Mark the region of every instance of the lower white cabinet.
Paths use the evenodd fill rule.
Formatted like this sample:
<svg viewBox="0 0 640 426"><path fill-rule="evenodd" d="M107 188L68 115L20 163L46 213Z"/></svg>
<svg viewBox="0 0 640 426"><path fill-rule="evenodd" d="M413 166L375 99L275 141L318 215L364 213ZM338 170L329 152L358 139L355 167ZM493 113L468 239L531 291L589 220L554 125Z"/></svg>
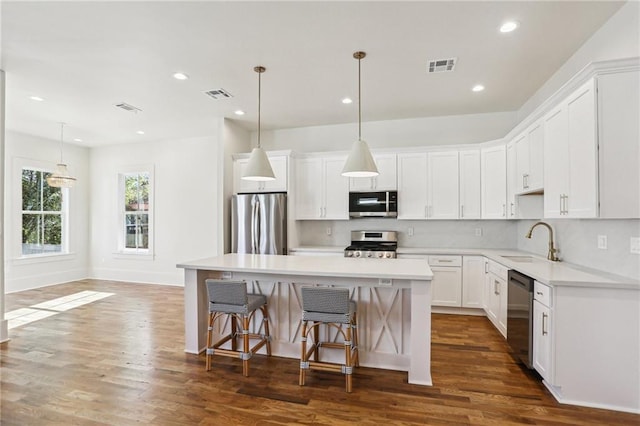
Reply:
<svg viewBox="0 0 640 426"><path fill-rule="evenodd" d="M508 272L507 268L489 259L487 271L485 278L485 290L484 294L485 304L485 309L487 316L500 333L506 338L507 334L507 315L508 291L507 287L508 279Z"/></svg>
<svg viewBox="0 0 640 426"><path fill-rule="evenodd" d="M467 308L483 308L483 287L485 271L485 258L482 256L463 256L462 271L462 300L461 306Z"/></svg>
<svg viewBox="0 0 640 426"><path fill-rule="evenodd" d="M432 306L460 307L462 300L462 260L461 256L442 255L435 255L428 258L429 264L434 276L432 282Z"/></svg>
<svg viewBox="0 0 640 426"><path fill-rule="evenodd" d="M552 355L553 351L552 344L553 343L552 334L551 289L547 286L535 281L534 293L533 314L533 368L548 382L553 383L553 370Z"/></svg>

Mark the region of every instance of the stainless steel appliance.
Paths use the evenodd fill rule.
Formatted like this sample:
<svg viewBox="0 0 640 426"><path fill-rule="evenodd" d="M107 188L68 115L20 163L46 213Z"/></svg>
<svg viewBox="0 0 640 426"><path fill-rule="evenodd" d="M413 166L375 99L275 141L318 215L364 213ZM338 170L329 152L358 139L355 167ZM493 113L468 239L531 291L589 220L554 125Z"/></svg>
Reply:
<svg viewBox="0 0 640 426"><path fill-rule="evenodd" d="M396 258L397 242L397 233L394 231L351 231L351 245L344 249L344 257L365 258Z"/></svg>
<svg viewBox="0 0 640 426"><path fill-rule="evenodd" d="M533 344L533 299L534 279L522 274L515 270L508 270L507 321L507 341L515 358L523 362L528 368L532 368Z"/></svg>
<svg viewBox="0 0 640 426"><path fill-rule="evenodd" d="M286 193L254 193L233 195L231 205L231 252L236 253L261 254L287 254L287 234L286 230L287 218Z"/></svg>
<svg viewBox="0 0 640 426"><path fill-rule="evenodd" d="M370 217L397 217L397 191L379 191L375 192L349 192L349 216L353 218Z"/></svg>

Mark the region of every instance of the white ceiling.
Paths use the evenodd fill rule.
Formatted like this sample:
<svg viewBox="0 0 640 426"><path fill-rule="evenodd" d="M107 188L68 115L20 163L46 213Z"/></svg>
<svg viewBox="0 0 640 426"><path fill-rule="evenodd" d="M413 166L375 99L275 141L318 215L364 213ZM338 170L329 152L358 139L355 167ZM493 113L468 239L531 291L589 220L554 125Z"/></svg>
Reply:
<svg viewBox="0 0 640 426"><path fill-rule="evenodd" d="M267 70L262 77L262 129L357 122L357 103L345 106L339 101L347 95L357 100L357 62L351 55L359 49L368 54L362 61L362 121L517 110L623 3L610 1L420 2L241 2L53 2L3 1L1 5L2 41L2 67L6 72L6 128L59 141L59 121L67 122L65 142L81 137L85 146L210 135L212 118L224 116L235 120L248 129L256 129L257 105L257 76L252 67L262 64ZM454 73L426 74L428 59L458 57ZM216 101L203 94L207 89L225 88L234 98ZM520 20L520 29L507 35L497 31L503 20ZM124 101L143 110L137 114L121 111L113 105ZM181 82L171 77L174 71L184 71L191 79ZM479 82L487 89L475 94L469 89ZM248 112L242 118L233 114L236 108ZM45 99L42 103L28 99L35 95Z"/></svg>

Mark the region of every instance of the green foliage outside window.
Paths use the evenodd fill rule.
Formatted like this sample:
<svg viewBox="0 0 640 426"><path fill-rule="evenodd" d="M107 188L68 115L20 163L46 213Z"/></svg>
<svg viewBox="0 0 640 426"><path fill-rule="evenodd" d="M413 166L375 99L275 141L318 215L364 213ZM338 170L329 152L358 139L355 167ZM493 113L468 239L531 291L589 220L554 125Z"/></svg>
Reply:
<svg viewBox="0 0 640 426"><path fill-rule="evenodd" d="M39 254L50 252L60 252L62 248L62 192L60 188L54 188L47 185L46 178L50 173L31 169L22 169L22 255Z"/></svg>

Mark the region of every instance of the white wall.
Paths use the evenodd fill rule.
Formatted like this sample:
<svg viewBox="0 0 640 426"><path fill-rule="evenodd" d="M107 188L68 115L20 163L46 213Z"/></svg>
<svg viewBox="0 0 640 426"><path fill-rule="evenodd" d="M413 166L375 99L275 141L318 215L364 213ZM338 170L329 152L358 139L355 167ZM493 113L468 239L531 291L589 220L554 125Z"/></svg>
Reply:
<svg viewBox="0 0 640 426"><path fill-rule="evenodd" d="M362 136L372 148L415 147L433 145L447 145L483 142L503 138L516 124L516 112L499 112L495 113L452 116L428 117L411 119L368 122L362 124ZM302 152L327 151L348 151L357 137L357 123L261 131L262 146L267 150L284 150L289 149ZM256 136L255 131L252 136L254 145Z"/></svg>
<svg viewBox="0 0 640 426"><path fill-rule="evenodd" d="M5 189L6 193L5 224L5 236L6 278L5 291L8 293L86 278L88 274L89 230L89 149L82 147L64 143L64 160L68 164L69 173L78 179L74 188L69 189L69 250L70 256L54 256L37 259L20 259L21 249L21 164L25 161L35 161L53 170L60 157L60 142L9 131L5 135L6 149L6 162ZM58 133L59 129L54 126L51 131Z"/></svg>
<svg viewBox="0 0 640 426"><path fill-rule="evenodd" d="M210 137L100 147L91 150L90 161L92 198L90 207L91 215L90 274L92 278L180 285L184 284L183 270L175 268L177 263L218 254L221 245L219 231L221 204L219 181L222 174L218 160L221 150L219 135L221 121L215 121ZM118 173L126 166L153 164L155 181L154 188L154 257L151 261L122 256L116 253L118 233L117 189Z"/></svg>
<svg viewBox="0 0 640 426"><path fill-rule="evenodd" d="M575 74L591 62L640 56L640 2L636 1L629 1L624 5L566 61L554 74L518 111L518 122L523 119L561 87Z"/></svg>

